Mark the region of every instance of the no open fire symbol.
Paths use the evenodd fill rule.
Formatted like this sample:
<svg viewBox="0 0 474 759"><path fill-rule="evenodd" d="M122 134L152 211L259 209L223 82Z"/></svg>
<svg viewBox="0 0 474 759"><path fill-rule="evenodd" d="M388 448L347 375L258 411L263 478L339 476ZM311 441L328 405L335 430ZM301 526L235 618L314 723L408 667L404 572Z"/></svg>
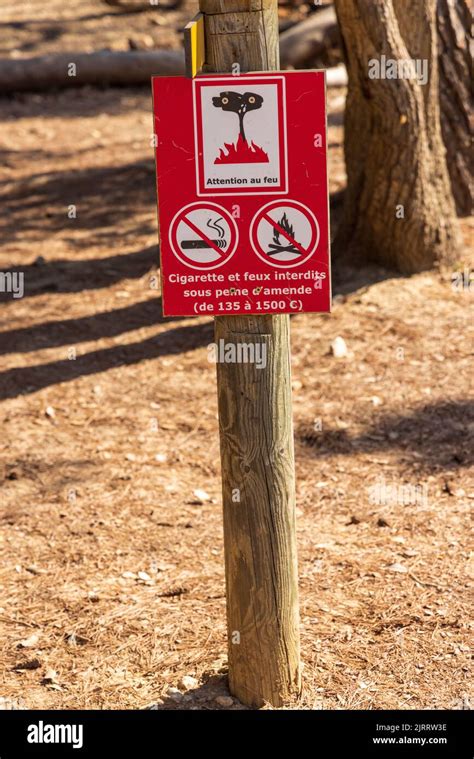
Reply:
<svg viewBox="0 0 474 759"><path fill-rule="evenodd" d="M269 246L267 252L268 256L278 256L282 253L291 253L297 256L304 255L299 245L296 241L293 225L289 223L286 211L284 211L282 216L278 223L272 226L274 230L273 237L273 242ZM285 235L283 244L281 244L281 234Z"/></svg>
<svg viewBox="0 0 474 759"><path fill-rule="evenodd" d="M311 210L299 202L291 200L280 201L276 200L266 205L257 212L252 221L250 229L250 236L253 248L259 258L269 265L279 268L292 268L300 265L306 261L315 253L319 240L319 225Z"/></svg>

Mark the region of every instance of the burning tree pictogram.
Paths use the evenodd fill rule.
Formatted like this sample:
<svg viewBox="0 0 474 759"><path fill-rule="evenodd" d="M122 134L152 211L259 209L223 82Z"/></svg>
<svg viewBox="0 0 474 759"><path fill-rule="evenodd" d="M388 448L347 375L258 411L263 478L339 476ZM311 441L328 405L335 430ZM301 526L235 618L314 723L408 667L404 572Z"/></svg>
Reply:
<svg viewBox="0 0 474 759"><path fill-rule="evenodd" d="M236 113L239 119L239 134L236 143L224 143L224 148L220 148L220 155L215 159L214 164L235 163L269 163L269 158L266 152L252 141L248 142L246 136L244 126L244 118L247 112L261 108L264 98L259 94L247 92L242 94L230 91L220 93L219 97L212 97L213 105L225 111L230 111Z"/></svg>

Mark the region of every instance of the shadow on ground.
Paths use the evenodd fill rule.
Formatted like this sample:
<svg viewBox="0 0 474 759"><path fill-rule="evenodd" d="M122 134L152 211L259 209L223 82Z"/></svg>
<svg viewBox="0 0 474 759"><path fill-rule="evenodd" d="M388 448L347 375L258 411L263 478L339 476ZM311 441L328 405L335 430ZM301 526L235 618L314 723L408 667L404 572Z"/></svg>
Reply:
<svg viewBox="0 0 474 759"><path fill-rule="evenodd" d="M77 355L74 360L65 359L31 367L13 368L0 373L0 400L3 400L33 393L43 388L59 383L72 381L80 377L97 374L117 367L135 364L162 356L182 353L210 343L213 338L213 322L175 328L143 341L90 352L84 355Z"/></svg>
<svg viewBox="0 0 474 759"><path fill-rule="evenodd" d="M106 338L115 337L123 333L165 322L173 322L177 319L163 317L161 310L161 298L156 298L122 308L104 312L80 318L51 321L29 327L0 332L0 355L16 353L20 352L25 353L63 346L69 346Z"/></svg>
<svg viewBox="0 0 474 759"><path fill-rule="evenodd" d="M152 245L135 252L110 256L106 258L47 261L40 259L30 264L14 266L2 270L5 274L19 272L24 273L24 297L31 297L48 293L75 293L87 290L106 288L124 279L139 279L153 269L159 266L159 254L157 245ZM12 301L12 294L2 293L0 297L0 302Z"/></svg>
<svg viewBox="0 0 474 759"><path fill-rule="evenodd" d="M394 449L418 462L421 467L430 470L456 469L471 466L474 462L474 401L461 400L424 405L404 415L390 414L380 416L375 423L359 435L352 436L345 430L328 430L319 432L306 429L302 425L296 432L296 436L303 449L307 449L309 455L316 457L331 456L335 454L352 455L359 452L366 453L378 453Z"/></svg>
<svg viewBox="0 0 474 759"><path fill-rule="evenodd" d="M101 114L114 115L140 109L143 104L143 114L151 116L151 87L147 84L142 86L128 87L117 87L84 85L71 90L55 91L40 93L21 92L0 96L0 121L12 121L17 118L31 119L44 118L46 113L49 118L85 118Z"/></svg>
<svg viewBox="0 0 474 759"><path fill-rule="evenodd" d="M113 247L119 228L121 239L136 236L136 228L123 222L131 219L141 212L149 212L150 223L140 223L140 234L156 234L156 223L152 213L156 206L155 171L154 162L151 158L120 165L32 174L24 182L7 184L0 195L4 220L0 228L3 245L20 240L43 241L47 235L61 232L64 240L79 247L84 247L84 240L77 237L78 232L87 231L87 245L94 246ZM72 203L75 207L75 217L68 217Z"/></svg>

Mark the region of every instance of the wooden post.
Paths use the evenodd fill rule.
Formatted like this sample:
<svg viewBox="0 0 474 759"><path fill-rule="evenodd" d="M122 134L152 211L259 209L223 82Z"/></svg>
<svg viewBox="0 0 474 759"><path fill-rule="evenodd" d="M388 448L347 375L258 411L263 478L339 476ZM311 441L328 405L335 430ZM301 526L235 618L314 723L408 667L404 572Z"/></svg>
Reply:
<svg viewBox="0 0 474 759"><path fill-rule="evenodd" d="M285 315L267 316L219 317L215 319L215 342L257 344L267 359L265 369L253 363L217 363L217 375L223 497L230 691L245 704L259 708L266 702L279 707L300 692L299 625L295 523L295 488L289 336L289 317ZM240 72L279 69L277 0L199 0L205 22L206 72Z"/></svg>

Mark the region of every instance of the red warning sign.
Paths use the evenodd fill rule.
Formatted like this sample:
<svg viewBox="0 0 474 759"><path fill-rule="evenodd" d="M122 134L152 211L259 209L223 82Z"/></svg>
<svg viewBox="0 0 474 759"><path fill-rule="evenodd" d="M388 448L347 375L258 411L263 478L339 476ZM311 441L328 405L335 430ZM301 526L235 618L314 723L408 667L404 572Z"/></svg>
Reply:
<svg viewBox="0 0 474 759"><path fill-rule="evenodd" d="M163 312L165 316L279 313L329 311L330 305L329 229L326 154L327 150L324 71L250 73L238 76L159 77L153 79L160 236Z"/></svg>

